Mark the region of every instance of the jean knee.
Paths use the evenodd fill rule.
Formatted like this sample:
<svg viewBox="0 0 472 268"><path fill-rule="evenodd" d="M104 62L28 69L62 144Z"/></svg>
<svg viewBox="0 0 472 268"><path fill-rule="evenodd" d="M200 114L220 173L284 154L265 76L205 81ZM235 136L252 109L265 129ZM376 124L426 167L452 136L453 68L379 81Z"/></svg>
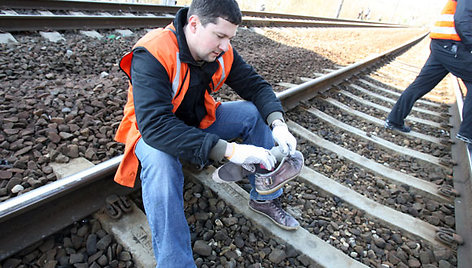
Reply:
<svg viewBox="0 0 472 268"><path fill-rule="evenodd" d="M161 181L167 178L174 178L182 174L182 167L180 162L177 157L173 156L161 151L154 148L148 145L141 139L137 144L135 152L140 162L141 167L141 171L140 175L143 182L152 183L157 177Z"/></svg>
<svg viewBox="0 0 472 268"><path fill-rule="evenodd" d="M243 103L245 104L245 106L244 108L246 112L247 111L252 114L259 114L258 110L254 103L247 101Z"/></svg>
<svg viewBox="0 0 472 268"><path fill-rule="evenodd" d="M258 124L262 123L265 124L261 114L260 113L256 106L251 102L245 102L245 104L241 109L242 112L243 110L247 119L246 121L245 119L245 123L253 124L254 123Z"/></svg>

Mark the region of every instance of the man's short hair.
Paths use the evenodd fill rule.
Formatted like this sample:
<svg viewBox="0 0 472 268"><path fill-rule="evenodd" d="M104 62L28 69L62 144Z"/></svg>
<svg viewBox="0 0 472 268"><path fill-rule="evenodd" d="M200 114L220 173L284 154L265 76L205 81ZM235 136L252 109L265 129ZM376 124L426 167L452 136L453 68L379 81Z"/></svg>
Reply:
<svg viewBox="0 0 472 268"><path fill-rule="evenodd" d="M187 16L187 21L190 16L194 15L198 16L203 26L205 26L209 23L214 23L215 25L218 17L226 20L231 23L237 25L241 24L242 20L242 15L239 6L235 0L193 0L190 6Z"/></svg>

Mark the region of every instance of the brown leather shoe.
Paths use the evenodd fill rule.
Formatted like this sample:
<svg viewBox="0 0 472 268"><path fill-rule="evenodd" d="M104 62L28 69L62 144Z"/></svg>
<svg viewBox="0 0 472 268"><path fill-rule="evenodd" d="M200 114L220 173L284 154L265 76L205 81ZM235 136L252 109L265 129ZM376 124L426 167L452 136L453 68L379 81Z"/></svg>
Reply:
<svg viewBox="0 0 472 268"><path fill-rule="evenodd" d="M256 190L259 194L266 195L270 194L278 190L285 184L293 179L299 175L304 164L304 158L300 151L296 151L294 155L290 155L285 157L284 158L275 170L264 174L262 173L256 173L255 182L255 186Z"/></svg>
<svg viewBox="0 0 472 268"><path fill-rule="evenodd" d="M284 210L282 208L279 200L278 199L263 201L256 201L251 199L249 202L249 208L254 211L269 218L277 225L281 228L287 230L294 230L298 229L300 225L298 221L292 216Z"/></svg>
<svg viewBox="0 0 472 268"><path fill-rule="evenodd" d="M245 178L251 174L258 173L265 173L270 172L258 165L252 164L248 164L238 165L231 162L227 162L219 167L213 172L212 177L215 182L220 183L236 182L241 180ZM277 161L281 161L285 156L281 151L279 146L274 146L270 151L273 156L276 157Z"/></svg>

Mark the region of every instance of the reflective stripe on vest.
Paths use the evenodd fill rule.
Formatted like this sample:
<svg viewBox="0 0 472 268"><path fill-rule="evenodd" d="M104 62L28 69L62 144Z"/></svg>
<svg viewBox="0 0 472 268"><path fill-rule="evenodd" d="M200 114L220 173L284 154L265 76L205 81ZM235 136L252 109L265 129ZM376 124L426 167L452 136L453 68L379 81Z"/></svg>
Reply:
<svg viewBox="0 0 472 268"><path fill-rule="evenodd" d="M455 29L454 19L454 15L456 10L457 2L453 0L449 0L446 5L443 9L440 17L433 27L429 36L433 39L445 39L450 40L461 41L461 40Z"/></svg>
<svg viewBox="0 0 472 268"><path fill-rule="evenodd" d="M223 57L219 57L218 60L219 63L222 69L222 75L219 82L218 83L215 88L218 89L223 81L224 81L226 76L225 73L225 68L224 61ZM214 88L213 90L215 90Z"/></svg>
<svg viewBox="0 0 472 268"><path fill-rule="evenodd" d="M188 65L180 61L176 35L170 35L170 32L176 33L172 24L163 29L153 30L143 37L138 42L133 48L139 47L143 47L160 62L161 62L166 70L172 84L173 98L172 97L173 112L175 112L182 101L189 87L190 75L188 75L189 69ZM125 144L125 150L123 159L118 168L114 180L119 184L133 188L138 172L139 162L135 154L135 148L137 143L141 137L136 120L131 82L129 84L128 95L128 99L124 109L124 116L119 126L114 140ZM231 68L234 58L231 45L228 51L217 59L220 66L213 76L210 86L212 91L216 91L220 89L227 77ZM205 90L204 101L207 114L202 120L199 127L203 129L209 127L215 120L216 109L220 103L215 101L208 91ZM121 69L131 78L131 67L133 51L124 56L120 62ZM168 42L168 45L164 46L159 42Z"/></svg>
<svg viewBox="0 0 472 268"><path fill-rule="evenodd" d="M179 55L179 52L176 52L176 74L172 83L173 97L174 95L174 98L177 93L180 83L180 77L181 63Z"/></svg>

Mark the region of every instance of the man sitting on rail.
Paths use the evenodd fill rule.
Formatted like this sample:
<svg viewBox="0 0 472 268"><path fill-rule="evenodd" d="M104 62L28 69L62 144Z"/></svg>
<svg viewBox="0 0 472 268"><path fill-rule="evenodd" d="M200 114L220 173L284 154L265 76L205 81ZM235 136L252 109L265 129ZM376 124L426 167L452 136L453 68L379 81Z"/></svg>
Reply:
<svg viewBox="0 0 472 268"><path fill-rule="evenodd" d="M116 134L116 140L125 144L125 153L115 177L116 182L129 187L134 186L139 166L143 201L151 231L155 256L159 267L195 267L191 247L190 233L184 212L183 195L184 178L180 160L187 161L202 167L213 161L221 161L225 158L238 165L259 164L270 170L275 166L275 157L270 151L276 141L284 154L295 154L296 140L288 130L283 118L283 109L271 86L248 65L230 44L243 18L236 0L194 0L188 8L180 9L171 25L153 30L140 39L130 52L121 59L120 66L129 77L128 101L124 109L124 116ZM252 188L249 203L251 208L275 221L277 225L287 229L296 229L299 225L296 219L282 209L277 199L283 193L282 189L263 196ZM210 94L220 89L224 82L246 101L220 103L215 101ZM230 143L225 140L241 138L244 144ZM250 182L254 188L254 176L249 176Z"/></svg>

